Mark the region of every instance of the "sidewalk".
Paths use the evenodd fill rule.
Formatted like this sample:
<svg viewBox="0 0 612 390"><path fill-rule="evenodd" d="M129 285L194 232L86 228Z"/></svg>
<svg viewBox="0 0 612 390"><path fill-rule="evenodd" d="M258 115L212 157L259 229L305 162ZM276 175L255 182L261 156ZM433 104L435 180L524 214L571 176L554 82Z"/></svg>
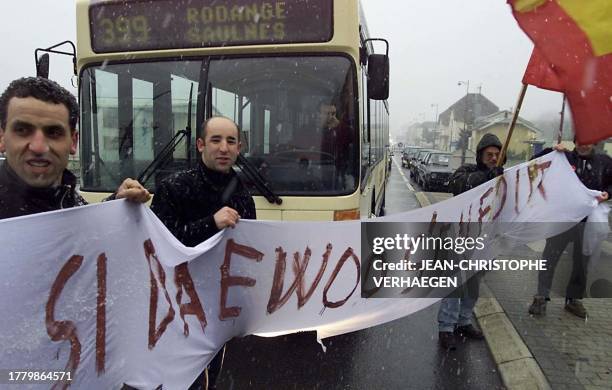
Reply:
<svg viewBox="0 0 612 390"><path fill-rule="evenodd" d="M546 315L535 317L528 314L527 310L537 286L537 272L510 272L506 271L502 273L490 273L485 276L484 280L535 359L553 389L612 389L612 299L598 298L590 298L582 300L588 312L588 318L584 320L564 311L564 297L557 295L548 303ZM571 271L571 253L567 249L561 259L555 275L555 284L565 284ZM526 246L520 250L522 258L537 258L542 254ZM608 258L602 261L609 261L610 254L604 253ZM590 275L590 282L597 275Z"/></svg>
<svg viewBox="0 0 612 390"><path fill-rule="evenodd" d="M486 336L489 347L495 359L505 385L509 389L612 389L612 299L598 298L588 298L583 301L589 315L585 321L563 310L564 297L553 296L547 307L546 316L534 317L528 314L527 310L537 286L537 272L506 272L487 273L483 281L480 295L492 297L480 299L475 312ZM554 284L563 286L571 271L571 245L567 247L557 267ZM513 256L536 259L540 257L543 242L513 248ZM422 206L448 199L450 194L420 192L415 194ZM600 261L612 264L609 244L602 253ZM589 275L589 285L602 275Z"/></svg>

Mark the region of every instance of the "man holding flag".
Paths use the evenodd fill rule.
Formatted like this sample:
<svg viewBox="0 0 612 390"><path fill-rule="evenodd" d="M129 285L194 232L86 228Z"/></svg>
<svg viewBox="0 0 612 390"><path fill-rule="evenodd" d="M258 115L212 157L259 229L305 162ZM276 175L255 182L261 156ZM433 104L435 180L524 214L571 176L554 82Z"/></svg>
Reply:
<svg viewBox="0 0 612 390"><path fill-rule="evenodd" d="M593 148L596 143L612 136L612 3L608 0L507 0L519 25L534 43L535 47L523 78L524 90L528 84L563 93L568 100L574 122L576 149L570 152L560 145L542 151L538 156L554 150L563 151L578 177L587 188L603 191L602 196L597 199L601 202L607 200L612 189L612 162L608 156L596 154ZM580 301L585 291L588 258L582 255L584 224L580 224L559 235L548 239L543 254L550 264L547 270L539 274L538 292L529 308L529 314L538 315L544 314L556 265L562 252L571 240L574 244L573 269L566 291L566 310L579 317L586 318L587 313Z"/></svg>
<svg viewBox="0 0 612 390"><path fill-rule="evenodd" d="M546 240L546 245L541 258L547 259L547 268L538 273L538 290L528 311L533 315L543 315L546 310L546 302L550 300L549 296L557 264L568 243L573 241L573 263L572 272L566 288L566 294L565 310L581 318L586 318L587 312L581 301L585 292L587 279L587 268L589 256L583 255L582 251L584 238L584 223L579 223L567 231ZM612 190L612 160L609 156L595 153L593 144L581 144L576 140L576 148L570 152L560 145L543 150L537 157L555 150L564 152L567 158L579 179L587 188L602 191L602 195L596 199L600 202L607 201Z"/></svg>

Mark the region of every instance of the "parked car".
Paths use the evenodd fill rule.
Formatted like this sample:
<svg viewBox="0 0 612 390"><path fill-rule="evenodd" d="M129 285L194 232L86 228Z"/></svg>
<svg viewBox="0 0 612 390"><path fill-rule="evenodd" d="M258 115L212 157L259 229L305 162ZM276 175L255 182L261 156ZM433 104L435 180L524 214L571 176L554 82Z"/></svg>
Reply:
<svg viewBox="0 0 612 390"><path fill-rule="evenodd" d="M431 153L440 152L442 151L432 150L430 150L423 156L418 160L414 161L415 167L415 181L419 184L421 184L421 176L422 178L425 163Z"/></svg>
<svg viewBox="0 0 612 390"><path fill-rule="evenodd" d="M410 170L410 177L416 180L418 179L418 166L428 153L435 151L432 149L421 149L410 155L408 166Z"/></svg>
<svg viewBox="0 0 612 390"><path fill-rule="evenodd" d="M432 149L428 149L421 147L420 148L412 150L408 153L408 158L406 166L410 171L410 175L412 178L413 165L416 161L417 156L419 155L419 152L424 151L429 151Z"/></svg>
<svg viewBox="0 0 612 390"><path fill-rule="evenodd" d="M409 166L409 154L413 152L413 151L417 151L423 149L422 147L414 146L407 146L402 150L401 157L401 161L402 167L408 168Z"/></svg>
<svg viewBox="0 0 612 390"><path fill-rule="evenodd" d="M439 189L445 192L447 191L449 179L453 172L453 170L449 164L453 154L441 152L430 152L420 166L419 175L417 181L425 191L433 189Z"/></svg>

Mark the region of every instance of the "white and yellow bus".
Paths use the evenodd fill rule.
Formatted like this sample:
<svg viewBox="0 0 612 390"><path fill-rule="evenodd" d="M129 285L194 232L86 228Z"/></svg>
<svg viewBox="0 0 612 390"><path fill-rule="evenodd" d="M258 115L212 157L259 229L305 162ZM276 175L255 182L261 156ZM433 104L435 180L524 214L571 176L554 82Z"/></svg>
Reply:
<svg viewBox="0 0 612 390"><path fill-rule="evenodd" d="M384 212L384 191L387 178L388 108L388 44L385 53L375 55L359 0L92 0L77 0L77 29L76 64L81 112L80 127L81 190L87 200L96 201L107 195L126 177L139 177L154 193L156 184L170 174L194 166L199 158L194 143L204 119L214 115L222 115L233 119L241 129L242 157L238 168L243 174L254 171L259 172L260 180L245 174L245 181L254 195L258 218L278 220L337 220L365 218ZM322 107L333 107L337 112L337 128L321 128L319 118Z"/></svg>

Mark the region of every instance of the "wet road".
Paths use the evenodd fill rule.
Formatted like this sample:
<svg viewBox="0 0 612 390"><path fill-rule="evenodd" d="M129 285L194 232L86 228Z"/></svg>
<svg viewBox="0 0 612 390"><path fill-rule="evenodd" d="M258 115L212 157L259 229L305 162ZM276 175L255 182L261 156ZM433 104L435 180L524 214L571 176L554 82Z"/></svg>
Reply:
<svg viewBox="0 0 612 390"><path fill-rule="evenodd" d="M503 388L495 365L484 341L469 341L460 345L456 351L448 352L438 347L437 340L437 324L436 319L438 304L429 308L383 325L323 340L327 352L317 343L314 332L270 338L262 338L253 336L232 340L228 345L224 368L218 383L220 389L396 389L498 389ZM416 197L406 184L407 170L394 163L387 189L387 215L419 207ZM411 184L412 189L421 191L416 184ZM400 175L400 169L405 173L405 178Z"/></svg>

